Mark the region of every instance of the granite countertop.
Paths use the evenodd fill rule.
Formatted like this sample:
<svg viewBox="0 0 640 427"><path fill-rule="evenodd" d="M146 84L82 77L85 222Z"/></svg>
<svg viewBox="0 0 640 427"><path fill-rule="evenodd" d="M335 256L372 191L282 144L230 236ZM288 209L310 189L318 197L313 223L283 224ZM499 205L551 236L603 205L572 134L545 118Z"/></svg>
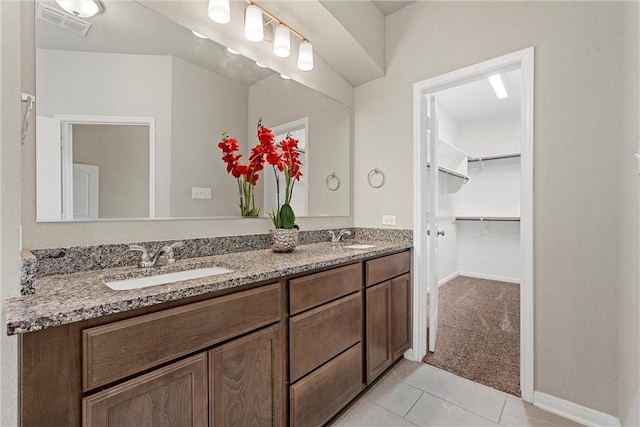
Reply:
<svg viewBox="0 0 640 427"><path fill-rule="evenodd" d="M351 240L336 246L326 242L298 246L293 253L274 253L271 249L259 250L179 260L174 265L151 269L143 269L136 267L124 267L48 276L35 280L35 293L5 300L5 309L8 335L20 334L162 303L281 277L378 255L382 255L413 247L410 243L380 241L370 242L376 247L365 249L347 249L342 246L355 243ZM103 282L107 281L202 267L217 266L229 268L232 272L219 275L153 286L142 289L115 291L107 287Z"/></svg>

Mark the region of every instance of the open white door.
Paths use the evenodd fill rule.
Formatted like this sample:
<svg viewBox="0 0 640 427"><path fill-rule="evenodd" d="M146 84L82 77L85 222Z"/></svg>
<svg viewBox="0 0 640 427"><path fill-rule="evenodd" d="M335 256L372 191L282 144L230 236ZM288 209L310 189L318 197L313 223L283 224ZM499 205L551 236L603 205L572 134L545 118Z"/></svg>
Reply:
<svg viewBox="0 0 640 427"><path fill-rule="evenodd" d="M438 139L438 126L436 104L436 99L435 95L428 95L428 135L427 139L428 155L428 161L430 165L428 169L428 184L427 188L428 194L427 200L428 232L427 265L429 312L429 337L428 350L432 352L435 350L438 322L438 305L439 300L438 283L438 223L437 219L439 195L439 179L438 166L439 164L437 143Z"/></svg>
<svg viewBox="0 0 640 427"><path fill-rule="evenodd" d="M99 212L99 166L73 163L73 187L72 191L73 199L73 219L97 219Z"/></svg>

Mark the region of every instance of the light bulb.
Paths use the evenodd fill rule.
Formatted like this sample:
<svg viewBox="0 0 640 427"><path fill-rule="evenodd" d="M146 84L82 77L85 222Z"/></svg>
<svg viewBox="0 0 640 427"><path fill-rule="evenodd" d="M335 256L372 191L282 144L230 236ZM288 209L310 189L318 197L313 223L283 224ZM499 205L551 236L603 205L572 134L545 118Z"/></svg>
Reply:
<svg viewBox="0 0 640 427"><path fill-rule="evenodd" d="M217 23L221 24L225 24L230 22L230 7L229 0L209 0L208 13L211 20Z"/></svg>
<svg viewBox="0 0 640 427"><path fill-rule="evenodd" d="M276 27L275 32L273 43L273 52L276 56L281 57L288 57L290 54L290 32L288 28L281 24Z"/></svg>
<svg viewBox="0 0 640 427"><path fill-rule="evenodd" d="M63 9L69 13L81 18L88 18L92 17L97 14L102 12L103 7L99 0L56 0L57 4Z"/></svg>
<svg viewBox="0 0 640 427"><path fill-rule="evenodd" d="M248 5L245 11L245 27L244 32L247 39L253 42L261 42L264 38L264 30L263 25L262 12L260 8L254 5Z"/></svg>
<svg viewBox="0 0 640 427"><path fill-rule="evenodd" d="M297 65L299 70L305 71L309 71L313 69L313 49L311 43L306 40L304 40L300 43L299 48L298 57L298 61Z"/></svg>

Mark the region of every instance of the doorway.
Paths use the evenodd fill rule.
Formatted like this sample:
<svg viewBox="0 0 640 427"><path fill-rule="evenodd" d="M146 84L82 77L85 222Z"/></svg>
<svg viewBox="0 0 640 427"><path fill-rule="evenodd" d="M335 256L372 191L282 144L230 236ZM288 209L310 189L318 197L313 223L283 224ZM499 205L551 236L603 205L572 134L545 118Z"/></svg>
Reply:
<svg viewBox="0 0 640 427"><path fill-rule="evenodd" d="M469 182L470 164L476 161L472 168L476 175L483 173L489 152L467 153L446 140L447 117L439 117L438 99L447 91L497 75L504 76L517 75L516 80L521 90L519 105L520 129L515 151L493 153L494 157L504 157L507 161L519 163L519 178L518 213L497 213L466 214L465 222L477 220L480 232L492 226L484 217L499 220L519 218L516 228L519 234L520 244L515 256L519 263L520 299L519 315L520 319L520 387L523 400L532 402L533 394L533 48L529 48L414 84L414 244L415 262L414 303L414 344L411 356L412 360L422 360L429 350L435 350L437 340L439 311L438 281L444 279L438 276L439 247L447 233L458 228L455 218L445 209L450 207L443 195L457 192ZM429 339L427 343L427 320L429 324ZM429 313L427 313L427 299L429 303ZM476 181L487 187L480 179ZM481 162L479 156L485 156Z"/></svg>

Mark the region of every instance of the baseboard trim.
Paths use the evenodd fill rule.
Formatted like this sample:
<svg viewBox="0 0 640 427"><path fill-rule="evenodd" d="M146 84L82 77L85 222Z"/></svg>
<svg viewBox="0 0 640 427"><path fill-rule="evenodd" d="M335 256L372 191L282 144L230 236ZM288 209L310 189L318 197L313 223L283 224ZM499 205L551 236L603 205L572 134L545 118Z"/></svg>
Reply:
<svg viewBox="0 0 640 427"><path fill-rule="evenodd" d="M534 391L533 396L533 404L542 409L555 414L582 424L595 427L606 426L620 426L620 420L616 417L563 399L538 391Z"/></svg>
<svg viewBox="0 0 640 427"><path fill-rule="evenodd" d="M440 287L449 281L454 279L459 276L459 272L455 272L440 280L439 279L438 286L439 287Z"/></svg>
<svg viewBox="0 0 640 427"><path fill-rule="evenodd" d="M460 271L457 275L489 280L513 283L520 284L521 282L519 278L510 277L504 276L493 275L463 271Z"/></svg>

